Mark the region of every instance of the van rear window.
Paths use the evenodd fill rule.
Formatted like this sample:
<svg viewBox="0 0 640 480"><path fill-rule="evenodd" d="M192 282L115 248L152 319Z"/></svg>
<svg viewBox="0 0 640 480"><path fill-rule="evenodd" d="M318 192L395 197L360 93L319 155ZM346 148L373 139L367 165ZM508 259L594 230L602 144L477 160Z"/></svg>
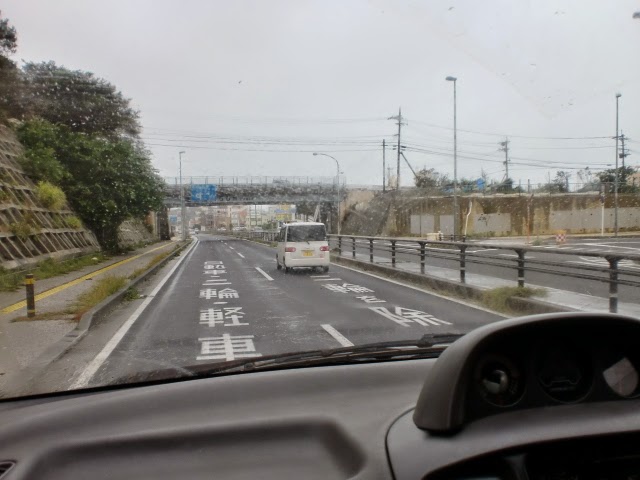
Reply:
<svg viewBox="0 0 640 480"><path fill-rule="evenodd" d="M289 226L288 231L288 236L287 241L291 242L318 241L322 241L326 240L326 233L324 225L307 225L305 226Z"/></svg>

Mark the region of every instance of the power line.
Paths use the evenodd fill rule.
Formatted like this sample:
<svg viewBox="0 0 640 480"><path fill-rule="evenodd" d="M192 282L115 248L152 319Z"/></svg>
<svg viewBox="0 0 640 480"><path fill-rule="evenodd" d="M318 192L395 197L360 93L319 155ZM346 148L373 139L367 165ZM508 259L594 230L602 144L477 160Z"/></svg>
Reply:
<svg viewBox="0 0 640 480"><path fill-rule="evenodd" d="M549 140L581 140L604 139L610 139L610 136L596 136L574 137L551 137L537 136L515 135L510 134L507 136L514 138L532 139ZM461 129L457 129L458 131L468 133L482 135L504 137L505 133L480 132L480 131ZM449 130L453 128L419 121L412 120L413 123L424 125L433 128Z"/></svg>
<svg viewBox="0 0 640 480"><path fill-rule="evenodd" d="M177 148L183 148L196 149L211 150L234 151L243 151L266 152L295 153L312 153L316 151L316 149L306 150L284 149L260 149L238 148L231 148L215 146L204 146L184 144L170 144L150 143L146 143L146 145L153 146ZM344 150L346 149L334 150L325 150L328 152L338 153L357 152L374 152L379 150L376 148L374 149L352 149Z"/></svg>

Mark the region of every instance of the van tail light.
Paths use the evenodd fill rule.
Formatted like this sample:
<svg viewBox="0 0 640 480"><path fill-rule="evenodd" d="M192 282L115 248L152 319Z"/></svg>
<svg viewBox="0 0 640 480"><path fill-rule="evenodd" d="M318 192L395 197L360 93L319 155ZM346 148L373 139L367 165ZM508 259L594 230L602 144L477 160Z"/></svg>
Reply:
<svg viewBox="0 0 640 480"><path fill-rule="evenodd" d="M286 247L285 250L285 252L295 252L296 250L296 248L294 247Z"/></svg>
<svg viewBox="0 0 640 480"><path fill-rule="evenodd" d="M325 251L329 251L329 247L327 246L321 246L320 249L320 251L327 252Z"/></svg>

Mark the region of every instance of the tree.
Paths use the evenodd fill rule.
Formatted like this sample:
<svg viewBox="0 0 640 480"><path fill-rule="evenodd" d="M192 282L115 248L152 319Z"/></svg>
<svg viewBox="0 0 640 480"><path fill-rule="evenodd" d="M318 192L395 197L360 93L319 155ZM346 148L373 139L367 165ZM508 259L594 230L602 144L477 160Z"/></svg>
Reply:
<svg viewBox="0 0 640 480"><path fill-rule="evenodd" d="M115 249L117 245L117 227L129 217L139 218L151 211L161 209L163 196L163 182L151 165L149 152L139 143L127 138L109 139L95 137L73 131L68 127L41 120L26 121L18 130L18 136L25 149L25 158L39 158L48 169L61 172L57 183L64 191L70 204L86 225L92 229L103 246L108 249ZM36 178L43 175L36 171ZM48 180L54 183L51 176Z"/></svg>
<svg viewBox="0 0 640 480"><path fill-rule="evenodd" d="M513 185L514 183L513 179L509 178L507 178L499 184L496 188L496 191L500 193L513 193L514 191Z"/></svg>
<svg viewBox="0 0 640 480"><path fill-rule="evenodd" d="M51 61L40 63L28 63L22 68L25 80L28 112L31 116L39 117L52 123L64 125L72 131L112 138L123 136L135 137L140 133L139 114L131 106L129 100L111 84L104 79L96 77L93 73L78 70L72 71Z"/></svg>
<svg viewBox="0 0 640 480"><path fill-rule="evenodd" d="M414 179L416 187L421 188L433 188L438 186L439 174L434 168L429 169L423 168L417 172Z"/></svg>
<svg viewBox="0 0 640 480"><path fill-rule="evenodd" d="M557 190L561 193L565 193L569 192L569 182L571 175L571 173L564 171L557 171L556 176L553 181L554 184L557 185Z"/></svg>
<svg viewBox="0 0 640 480"><path fill-rule="evenodd" d="M57 157L58 153L62 148L59 128L54 125L42 120L32 120L34 121L24 123L18 130L18 137L22 144L26 147L24 154L18 159L24 171L28 175L35 181L47 181L58 185L67 171Z"/></svg>
<svg viewBox="0 0 640 480"><path fill-rule="evenodd" d="M635 173L635 169L629 165L624 167L620 166L618 169L618 193L629 193L637 191L637 186L627 184L629 178ZM611 169L605 170L597 174L600 180L606 187L608 191L613 192L615 183L616 169Z"/></svg>
<svg viewBox="0 0 640 480"><path fill-rule="evenodd" d="M22 80L20 76L20 72L16 65L9 57L16 52L17 46L17 33L15 27L10 25L8 19L2 17L2 13L0 10L0 120L8 118L21 116L23 111L21 107Z"/></svg>
<svg viewBox="0 0 640 480"><path fill-rule="evenodd" d="M0 10L0 56L7 57L16 52L17 46L17 33L15 27L11 26L7 18L2 18L2 13Z"/></svg>

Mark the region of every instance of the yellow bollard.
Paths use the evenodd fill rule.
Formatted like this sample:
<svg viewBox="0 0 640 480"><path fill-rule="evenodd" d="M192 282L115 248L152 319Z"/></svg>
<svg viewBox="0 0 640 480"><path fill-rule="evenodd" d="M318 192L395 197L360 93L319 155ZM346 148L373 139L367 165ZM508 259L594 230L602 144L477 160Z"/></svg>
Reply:
<svg viewBox="0 0 640 480"><path fill-rule="evenodd" d="M36 315L35 304L35 292L34 294L35 286L35 281L32 274L27 274L25 280L26 293L27 311L27 317L33 317Z"/></svg>

